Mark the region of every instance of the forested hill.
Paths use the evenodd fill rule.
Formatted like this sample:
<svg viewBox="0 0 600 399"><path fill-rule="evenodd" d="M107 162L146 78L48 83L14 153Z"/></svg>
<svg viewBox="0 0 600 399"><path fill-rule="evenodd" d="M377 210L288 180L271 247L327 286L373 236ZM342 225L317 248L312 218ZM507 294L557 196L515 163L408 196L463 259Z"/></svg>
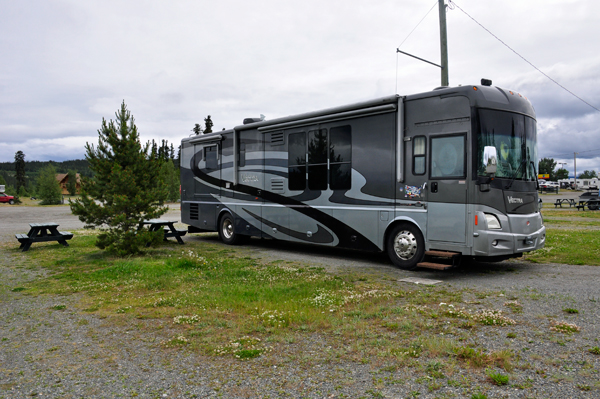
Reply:
<svg viewBox="0 0 600 399"><path fill-rule="evenodd" d="M88 160L82 159L78 160L70 160L61 162L49 161L25 161L25 170L26 174L36 175L43 168L51 164L55 168L57 173L67 173L72 169L81 175L92 177L92 172L89 168ZM15 162L0 162L0 171L10 172L10 174L14 174L15 170Z"/></svg>

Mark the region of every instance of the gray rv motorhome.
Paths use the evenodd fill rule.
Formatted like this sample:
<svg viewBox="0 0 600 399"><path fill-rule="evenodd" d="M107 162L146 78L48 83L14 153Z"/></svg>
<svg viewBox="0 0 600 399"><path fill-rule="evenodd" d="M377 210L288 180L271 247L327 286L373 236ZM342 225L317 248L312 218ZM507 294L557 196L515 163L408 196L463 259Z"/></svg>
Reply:
<svg viewBox="0 0 600 399"><path fill-rule="evenodd" d="M226 244L237 244L250 236L371 251L386 251L393 263L404 270L425 267L441 269L449 267L427 258L447 257L455 261L462 256L488 260L498 260L521 256L525 252L542 248L545 241L545 227L538 207L536 121L532 104L520 94L496 87L480 85L445 88L408 96L391 96L354 104L266 121L251 118L233 129L183 139L181 156L182 222L188 224L190 232L217 232Z"/></svg>

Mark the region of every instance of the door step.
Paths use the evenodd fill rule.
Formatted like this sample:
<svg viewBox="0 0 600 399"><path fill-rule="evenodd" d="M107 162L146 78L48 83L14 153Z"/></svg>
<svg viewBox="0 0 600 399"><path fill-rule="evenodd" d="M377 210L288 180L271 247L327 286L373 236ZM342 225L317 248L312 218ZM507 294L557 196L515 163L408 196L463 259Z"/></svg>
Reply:
<svg viewBox="0 0 600 399"><path fill-rule="evenodd" d="M461 254L456 252L442 251L436 250L433 250L429 251L425 251L425 256L439 257L448 258L452 258L456 256L460 256Z"/></svg>
<svg viewBox="0 0 600 399"><path fill-rule="evenodd" d="M445 264L426 262L422 262L417 264L418 267L431 269L440 270L445 270L449 269L453 267L454 266L449 264Z"/></svg>
<svg viewBox="0 0 600 399"><path fill-rule="evenodd" d="M459 265L460 263L461 254L456 252L442 251L433 250L425 252L425 256L428 261L422 262L417 264L418 267L439 270L446 270L454 267ZM436 261L430 262L431 258L444 258L438 260L444 263L434 262Z"/></svg>

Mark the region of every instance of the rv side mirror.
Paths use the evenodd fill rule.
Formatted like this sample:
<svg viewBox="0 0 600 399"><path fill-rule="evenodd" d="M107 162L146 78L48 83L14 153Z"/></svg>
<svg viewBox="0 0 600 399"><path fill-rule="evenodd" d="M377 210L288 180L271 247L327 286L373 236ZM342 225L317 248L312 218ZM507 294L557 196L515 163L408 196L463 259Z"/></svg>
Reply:
<svg viewBox="0 0 600 399"><path fill-rule="evenodd" d="M492 175L496 173L497 169L497 152L495 146L484 146L484 152L483 161L486 168L486 173Z"/></svg>

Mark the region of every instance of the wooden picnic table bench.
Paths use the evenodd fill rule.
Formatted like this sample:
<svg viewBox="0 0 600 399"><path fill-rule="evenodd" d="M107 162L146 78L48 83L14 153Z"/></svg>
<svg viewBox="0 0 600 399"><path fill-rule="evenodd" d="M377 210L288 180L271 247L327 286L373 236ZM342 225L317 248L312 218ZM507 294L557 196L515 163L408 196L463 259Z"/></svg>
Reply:
<svg viewBox="0 0 600 399"><path fill-rule="evenodd" d="M568 204L570 208L571 207L576 206L575 200L573 199L556 199L554 204L556 209L559 205L562 209L562 204Z"/></svg>
<svg viewBox="0 0 600 399"><path fill-rule="evenodd" d="M185 236L188 230L182 229L176 229L173 224L178 222L176 221L169 221L158 219L151 219L149 220L145 220L139 224L138 229L142 229L144 225L148 225L148 231L156 231L163 227L164 229L164 241L167 241L168 238L173 237L177 240L179 244L183 245L184 243L181 237ZM149 244L146 245L149 246Z"/></svg>
<svg viewBox="0 0 600 399"><path fill-rule="evenodd" d="M17 240L21 243L20 247L23 251L27 251L33 242L42 242L57 241L64 246L68 246L66 240L70 240L73 236L72 232L58 231L58 223L30 223L30 231L26 234L15 234Z"/></svg>

